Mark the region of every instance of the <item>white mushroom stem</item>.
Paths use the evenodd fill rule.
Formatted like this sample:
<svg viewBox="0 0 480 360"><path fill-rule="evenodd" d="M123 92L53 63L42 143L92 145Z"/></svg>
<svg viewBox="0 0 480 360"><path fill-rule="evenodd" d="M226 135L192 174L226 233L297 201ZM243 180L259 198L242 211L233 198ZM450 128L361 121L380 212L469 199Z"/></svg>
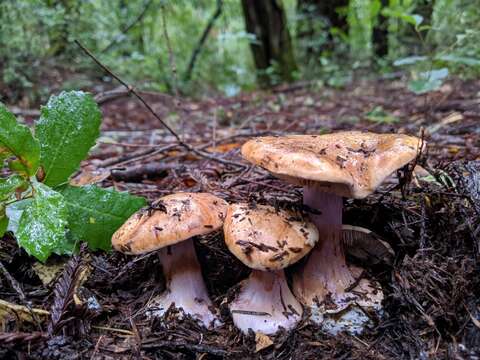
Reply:
<svg viewBox="0 0 480 360"><path fill-rule="evenodd" d="M317 227L319 232L319 240L303 268L294 275L294 291L304 304L311 306L323 302L330 295L336 298L340 295L356 281L347 266L341 237L342 225L342 197L334 194L322 191L314 185L304 187L304 204L311 208L320 212L319 214L310 214L311 219Z"/></svg>
<svg viewBox="0 0 480 360"><path fill-rule="evenodd" d="M256 270L252 270L251 276L242 282L240 291L235 300L230 304L230 308L234 323L239 329L246 333L251 329L255 332L260 332L266 334L272 334L278 331L280 327L287 329L291 329L298 323L301 318L302 312L302 306L296 299L290 290L286 281L284 271L280 270L273 272Z"/></svg>
<svg viewBox="0 0 480 360"><path fill-rule="evenodd" d="M189 315L196 319L206 327L217 325L219 321L210 309L212 308L212 303L208 295L207 289L202 276L201 268L196 255L193 240L189 239L180 243L164 248L158 253L161 261L166 282L166 288L165 292L153 300L149 306L149 314L153 316L163 316L165 312L173 303L175 308L182 309L184 313Z"/></svg>

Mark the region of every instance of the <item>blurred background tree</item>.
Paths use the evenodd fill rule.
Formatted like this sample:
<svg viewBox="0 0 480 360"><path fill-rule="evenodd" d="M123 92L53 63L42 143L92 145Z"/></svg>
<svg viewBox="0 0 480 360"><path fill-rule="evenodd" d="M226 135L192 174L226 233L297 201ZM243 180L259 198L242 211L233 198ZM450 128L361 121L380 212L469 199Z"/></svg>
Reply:
<svg viewBox="0 0 480 360"><path fill-rule="evenodd" d="M74 44L73 39L79 39L105 63L128 80L145 89L171 92L174 84L162 22L164 16L178 75L178 87L181 92L192 96L219 93L230 95L262 85L273 85L294 80L308 80L332 86L344 86L357 74L374 77L379 74L404 73L415 81L424 81L423 87L417 82L412 88L419 92L426 91L438 84L438 78L453 74L463 77L479 76L480 72L480 13L477 0L266 0L262 1L244 0L110 0L8 0L0 2L0 93L3 101L32 103L45 100L48 94L63 89L86 88L111 82Z"/></svg>
<svg viewBox="0 0 480 360"><path fill-rule="evenodd" d="M250 45L257 70L259 82L263 85L273 84L283 81L289 81L293 80L297 67L295 60L285 12L281 1L277 0L266 0L262 1L250 0L241 0L245 21L245 25L247 32L254 35L256 41L252 41Z"/></svg>

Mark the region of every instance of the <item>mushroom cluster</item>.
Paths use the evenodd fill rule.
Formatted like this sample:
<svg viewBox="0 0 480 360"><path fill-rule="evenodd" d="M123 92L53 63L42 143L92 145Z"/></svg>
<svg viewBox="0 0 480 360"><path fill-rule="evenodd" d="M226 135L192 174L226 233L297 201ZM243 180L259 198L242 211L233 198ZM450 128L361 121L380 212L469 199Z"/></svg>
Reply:
<svg viewBox="0 0 480 360"><path fill-rule="evenodd" d="M251 162L262 167L281 179L303 186L303 203L314 211L309 215L319 231L320 239L304 266L293 275L293 290L298 299L311 310L312 320L318 323L327 331L334 334L344 330L357 334L370 322L369 311L380 313L383 294L379 283L358 276L363 273L361 269L347 265L342 239L342 219L343 197L360 199L369 195L392 173L414 159L422 148L421 140L415 137L399 134L378 134L353 131L321 135L296 135L281 137L263 137L252 139L242 146L242 155Z"/></svg>
<svg viewBox="0 0 480 360"><path fill-rule="evenodd" d="M359 333L371 322L370 313L382 314L383 293L379 283L365 277L363 269L346 263L345 247L361 243L365 251L350 251L361 257L372 252L383 258L391 257L391 248L366 229L342 224L343 197L359 199L369 196L392 173L414 159L423 146L421 140L411 136L395 134L377 134L351 131L324 135L297 135L281 137L263 137L252 139L243 145L242 154L248 161L265 169L275 176L303 187L303 202L309 213L309 217L297 210L278 209L267 205L230 204L213 195L205 193L178 193L162 197L152 206L133 215L112 237L112 245L116 250L129 254L141 254L161 249L159 254L166 280L166 291L149 302L148 313L152 316L163 316L166 310L174 306L208 328L221 323L213 307L204 282L192 239L223 228L225 242L231 253L252 270L250 276L240 284L236 297L229 305L234 324L245 333L251 330L271 335L282 328L293 329L302 318L304 306L309 310L311 320L317 323L328 333L335 334L341 331ZM311 252L307 259L292 272L292 291L283 270Z"/></svg>

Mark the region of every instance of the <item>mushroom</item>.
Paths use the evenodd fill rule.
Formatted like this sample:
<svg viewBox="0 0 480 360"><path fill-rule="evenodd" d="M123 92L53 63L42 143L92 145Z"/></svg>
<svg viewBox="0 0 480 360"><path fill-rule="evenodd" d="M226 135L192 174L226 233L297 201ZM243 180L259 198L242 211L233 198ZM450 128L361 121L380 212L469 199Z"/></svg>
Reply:
<svg viewBox="0 0 480 360"><path fill-rule="evenodd" d="M172 306L184 310L179 314L188 314L207 327L214 326L220 323L215 314L211 311L212 303L208 296L207 289L202 276L201 269L195 251L193 237L199 235L207 234L222 227L228 204L223 200L213 195L206 193L177 193L162 197L150 208L141 210L130 217L124 225L113 234L112 244L115 249L126 254L142 254L161 249L159 255L166 280L166 288L165 292L151 301L148 307L148 314L159 318Z"/></svg>
<svg viewBox="0 0 480 360"><path fill-rule="evenodd" d="M303 218L300 213L284 210L276 210L273 206L259 205L250 208L248 204L235 204L228 207L224 228L225 242L231 252L247 266L253 269L249 277L241 283L239 292L233 302L229 304L234 324L246 334L249 329L266 334L272 334L278 331L280 327L287 329L293 328L300 320L303 312L302 307L289 289L283 269L299 260L313 248L318 239L318 232L314 224Z"/></svg>
<svg viewBox="0 0 480 360"><path fill-rule="evenodd" d="M321 324L328 315L336 325L327 327L327 331L334 333L343 330L358 333L369 321L369 317L364 313L367 307L377 312L381 312L381 291L377 283L358 283L357 276L361 273L347 266L342 242L342 217L343 197L361 199L374 192L386 177L415 158L419 151L421 140L415 137L399 134L379 134L365 132L349 131L322 135L294 135L282 137L261 137L250 140L242 146L242 154L249 161L264 168L276 176L304 187L303 201L305 205L312 210L310 216L320 232L320 239L305 265L294 274L293 291L300 300L312 309L312 319Z"/></svg>
<svg viewBox="0 0 480 360"><path fill-rule="evenodd" d="M384 263L387 264L392 265L395 254L391 246L378 235L370 230L362 227L343 224L342 227L342 233L343 245L347 254L364 262L368 262L372 264Z"/></svg>

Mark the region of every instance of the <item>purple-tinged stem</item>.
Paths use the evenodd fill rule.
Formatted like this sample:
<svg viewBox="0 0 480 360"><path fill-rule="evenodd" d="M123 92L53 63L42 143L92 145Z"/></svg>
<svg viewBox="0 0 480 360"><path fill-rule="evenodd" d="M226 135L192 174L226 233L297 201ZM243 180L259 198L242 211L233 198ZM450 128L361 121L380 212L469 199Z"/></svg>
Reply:
<svg viewBox="0 0 480 360"><path fill-rule="evenodd" d="M246 333L251 329L255 332L261 332L265 334L272 334L278 331L282 327L286 329L291 329L300 321L302 314L302 306L294 296L290 290L286 281L284 270L278 270L273 272L257 270L253 270L248 278L242 282L240 291L235 300L230 304L230 308L234 323L239 329Z"/></svg>
<svg viewBox="0 0 480 360"><path fill-rule="evenodd" d="M150 312L154 315L162 315L173 303L176 308L182 308L185 313L190 315L200 321L204 326L209 327L219 322L210 309L212 307L212 303L208 295L207 289L202 276L201 268L196 255L193 240L189 239L180 243L162 249L159 253L166 281L166 288L165 292L153 301Z"/></svg>
<svg viewBox="0 0 480 360"><path fill-rule="evenodd" d="M329 295L334 296L342 293L355 281L346 263L345 256L341 239L342 211L343 204L341 196L322 191L314 186L304 186L304 204L313 209L318 210L321 214L310 214L311 219L316 225L319 231L319 241L311 253L306 263L301 270L294 274L293 290L304 304L311 306L325 301Z"/></svg>

